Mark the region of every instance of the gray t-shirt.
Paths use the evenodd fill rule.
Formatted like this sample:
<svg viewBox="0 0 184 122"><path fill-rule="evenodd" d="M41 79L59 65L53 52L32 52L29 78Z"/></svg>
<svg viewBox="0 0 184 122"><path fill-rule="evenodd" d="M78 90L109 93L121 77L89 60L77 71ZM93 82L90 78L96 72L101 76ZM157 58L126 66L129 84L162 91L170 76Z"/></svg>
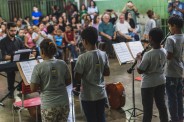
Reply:
<svg viewBox="0 0 184 122"><path fill-rule="evenodd" d="M149 34L149 33L151 29L156 27L156 23L154 19L149 19L145 25L145 29L144 34Z"/></svg>
<svg viewBox="0 0 184 122"><path fill-rule="evenodd" d="M102 99L106 97L105 84L103 73L104 69L109 68L109 64L107 56L105 52L98 50L92 50L94 51L89 51L79 56L77 62L75 66L74 71L80 74L82 74L81 85L82 89L81 90L81 99L87 101L94 101Z"/></svg>
<svg viewBox="0 0 184 122"><path fill-rule="evenodd" d="M62 106L69 105L68 95L67 92L65 83L66 79L70 79L70 75L69 70L67 65L64 61L55 59L50 59L52 60L45 60L41 63L37 64L34 68L31 79L31 83L33 83L40 84L41 88L40 87L41 92L41 96L40 94L41 100L41 106L44 110L45 109L53 107L56 107L60 105Z"/></svg>
<svg viewBox="0 0 184 122"><path fill-rule="evenodd" d="M183 34L174 34L176 35L172 35L168 37L166 41L165 48L167 52L173 53L173 58L171 60L167 60L167 63L165 73L167 77L175 77L179 78L182 77L183 73L183 59L182 59L184 47L184 38Z"/></svg>
<svg viewBox="0 0 184 122"><path fill-rule="evenodd" d="M160 48L162 49L152 49L149 51L145 53L139 66L138 65L138 69L143 70L141 71L145 71L142 75L142 77L141 88L145 88L154 87L165 83L164 66L166 62L166 52L164 48Z"/></svg>

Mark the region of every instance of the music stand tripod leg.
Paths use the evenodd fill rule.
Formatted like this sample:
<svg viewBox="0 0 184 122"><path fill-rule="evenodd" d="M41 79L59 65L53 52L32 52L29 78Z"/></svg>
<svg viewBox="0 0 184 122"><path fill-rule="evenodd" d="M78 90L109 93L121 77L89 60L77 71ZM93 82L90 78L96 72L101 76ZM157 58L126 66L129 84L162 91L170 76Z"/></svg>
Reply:
<svg viewBox="0 0 184 122"><path fill-rule="evenodd" d="M10 94L10 92L8 92L0 101L0 106L3 106L4 108L4 104L2 103ZM21 86L22 80L14 87L13 91L15 91L16 87L17 88L20 84Z"/></svg>
<svg viewBox="0 0 184 122"><path fill-rule="evenodd" d="M135 81L134 81L134 71L135 69L131 69L131 72L128 72L128 73L132 73L132 102L133 102L133 108L130 108L131 109L125 110L125 112L128 111L131 115L129 119L129 121L133 119L131 119L132 117L136 117L140 115L143 114L143 110L140 109L135 107L135 83L134 83ZM138 111L142 112L142 113L136 114L136 110L138 110ZM132 111L131 110L132 110ZM131 111L131 112L130 112Z"/></svg>

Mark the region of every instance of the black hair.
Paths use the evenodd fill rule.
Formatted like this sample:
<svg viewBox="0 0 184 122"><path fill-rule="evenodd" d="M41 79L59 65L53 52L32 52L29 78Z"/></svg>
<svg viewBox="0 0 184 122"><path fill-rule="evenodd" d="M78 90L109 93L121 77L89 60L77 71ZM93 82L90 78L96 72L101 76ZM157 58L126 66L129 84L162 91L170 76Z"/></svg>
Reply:
<svg viewBox="0 0 184 122"><path fill-rule="evenodd" d="M31 17L27 16L23 19L27 20L28 18L31 19L29 18Z"/></svg>
<svg viewBox="0 0 184 122"><path fill-rule="evenodd" d="M53 33L54 29L54 26L53 25L49 25L47 28L47 33L49 34Z"/></svg>
<svg viewBox="0 0 184 122"><path fill-rule="evenodd" d="M7 24L7 28L8 30L12 27L17 27L15 23L14 22L10 22Z"/></svg>
<svg viewBox="0 0 184 122"><path fill-rule="evenodd" d="M93 2L95 8L96 6L96 5L95 1L91 0L89 6L90 8L91 6L91 2Z"/></svg>
<svg viewBox="0 0 184 122"><path fill-rule="evenodd" d="M134 3L132 1L128 1L127 3Z"/></svg>
<svg viewBox="0 0 184 122"><path fill-rule="evenodd" d="M127 11L124 16L125 16L125 20L128 20L128 14L131 13Z"/></svg>
<svg viewBox="0 0 184 122"><path fill-rule="evenodd" d="M67 24L65 27L69 26L71 29L72 32L73 30L73 28L71 24Z"/></svg>
<svg viewBox="0 0 184 122"><path fill-rule="evenodd" d="M94 25L95 24L97 23L96 19L98 19L96 18L100 16L99 15L95 15L93 21Z"/></svg>
<svg viewBox="0 0 184 122"><path fill-rule="evenodd" d="M55 55L57 50L55 45L52 41L51 39L44 39L40 44L40 48L43 54L49 58L51 58Z"/></svg>
<svg viewBox="0 0 184 122"><path fill-rule="evenodd" d="M82 31L81 35L82 39L88 42L92 45L95 45L98 39L98 33L96 28L92 27L88 27Z"/></svg>
<svg viewBox="0 0 184 122"><path fill-rule="evenodd" d="M148 10L147 13L148 17L151 18L153 18L151 17L155 14L154 13L152 10Z"/></svg>
<svg viewBox="0 0 184 122"><path fill-rule="evenodd" d="M181 29L183 26L183 19L181 17L177 15L172 15L174 16L169 17L168 22L168 24L172 25L170 26L176 25L176 27Z"/></svg>
<svg viewBox="0 0 184 122"><path fill-rule="evenodd" d="M159 28L152 28L149 33L149 35L152 39L153 41L160 44L163 39L164 36L163 31Z"/></svg>

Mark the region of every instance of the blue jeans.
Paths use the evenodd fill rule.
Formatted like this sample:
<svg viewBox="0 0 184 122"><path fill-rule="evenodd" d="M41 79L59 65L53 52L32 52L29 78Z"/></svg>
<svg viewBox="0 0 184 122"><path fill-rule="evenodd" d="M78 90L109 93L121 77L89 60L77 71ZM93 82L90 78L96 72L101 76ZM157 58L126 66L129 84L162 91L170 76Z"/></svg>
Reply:
<svg viewBox="0 0 184 122"><path fill-rule="evenodd" d="M183 98L182 94L183 86L182 84L183 78L182 78L166 77L166 89L168 97L168 102L169 110L171 118L171 120L175 122L176 121L181 121L183 118Z"/></svg>
<svg viewBox="0 0 184 122"><path fill-rule="evenodd" d="M153 109L153 100L155 100L156 105L158 109L159 113L160 122L168 122L168 118L167 109L165 103L165 84L163 84L158 86L147 88L141 88L142 101L143 107L143 121L141 122L151 122Z"/></svg>
<svg viewBox="0 0 184 122"><path fill-rule="evenodd" d="M87 122L106 122L105 117L105 106L106 100L105 98L100 100L94 101L82 101L82 105L85 116L86 116Z"/></svg>
<svg viewBox="0 0 184 122"><path fill-rule="evenodd" d="M71 52L73 59L78 57L78 55L75 49L75 46L70 44L71 45L67 45L67 46L71 51Z"/></svg>

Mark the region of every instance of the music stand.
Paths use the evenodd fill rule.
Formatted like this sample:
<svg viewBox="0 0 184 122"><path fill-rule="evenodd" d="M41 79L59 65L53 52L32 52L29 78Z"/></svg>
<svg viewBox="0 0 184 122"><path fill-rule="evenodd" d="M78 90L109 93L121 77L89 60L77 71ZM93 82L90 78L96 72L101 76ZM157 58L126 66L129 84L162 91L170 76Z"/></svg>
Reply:
<svg viewBox="0 0 184 122"><path fill-rule="evenodd" d="M140 109L135 107L135 85L134 87L135 83L134 76L134 71L135 69L134 68L137 63L137 61L136 59L133 65L132 65L130 69L127 70L127 71L130 75L132 72L132 94L133 108L132 108L125 110L125 112L128 111L131 115L129 119L129 121L133 119L130 118L135 117L136 117L144 113L142 112L144 111ZM136 114L136 110L140 111L143 113ZM156 117L158 116L155 115L151 115ZM132 112L129 111L133 110L132 111Z"/></svg>
<svg viewBox="0 0 184 122"><path fill-rule="evenodd" d="M143 114L143 110L142 110L138 108L136 108L135 103L135 86L134 73L134 69L135 71L134 66L133 66L128 70L126 71L130 74L132 74L132 96L133 108L132 108L125 110L125 112L128 111L131 115L129 119L129 121L133 119L130 118L135 117L136 117L142 114ZM142 113L137 114L136 115L136 110L140 111Z"/></svg>
<svg viewBox="0 0 184 122"><path fill-rule="evenodd" d="M12 65L14 62L16 67L16 62L21 62L30 60L34 60L38 57L36 56L35 58L31 59L29 59L29 57L31 53L32 52L36 52L32 50L27 50L25 51L16 53L11 56L11 61ZM0 101L0 106L3 106L4 108L4 104L2 103L10 94L10 92L8 92ZM16 88L17 90L18 86L20 86L23 81L22 79L14 88L13 90L14 92ZM18 55L18 58L15 56Z"/></svg>

